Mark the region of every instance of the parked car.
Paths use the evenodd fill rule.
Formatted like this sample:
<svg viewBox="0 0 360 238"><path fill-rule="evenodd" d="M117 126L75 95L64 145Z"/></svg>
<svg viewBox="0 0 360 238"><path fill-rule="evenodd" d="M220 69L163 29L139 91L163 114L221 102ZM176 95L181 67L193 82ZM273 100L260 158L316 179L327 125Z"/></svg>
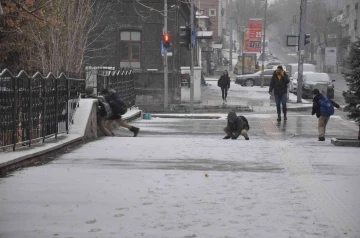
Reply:
<svg viewBox="0 0 360 238"><path fill-rule="evenodd" d="M273 62L269 62L265 67L265 69L271 69L275 66L278 66L283 64L279 61L271 61Z"/></svg>
<svg viewBox="0 0 360 238"><path fill-rule="evenodd" d="M277 70L278 64L277 66L273 66L272 70L275 70L273 71ZM284 66L282 66L285 72L287 72L286 69L286 67Z"/></svg>
<svg viewBox="0 0 360 238"><path fill-rule="evenodd" d="M286 65L287 71L290 77L293 77L296 71L297 73L298 71L298 63L294 63ZM315 65L311 64L303 64L303 71L306 72L316 72L316 68Z"/></svg>
<svg viewBox="0 0 360 238"><path fill-rule="evenodd" d="M242 86L246 86L250 87L255 86L260 86L261 84L261 71L259 71L253 74L242 75L236 76L235 84L239 84ZM264 71L264 86L269 86L270 84L271 79L274 72L274 70L270 69L268 69Z"/></svg>
<svg viewBox="0 0 360 238"><path fill-rule="evenodd" d="M294 75L290 77L289 90L291 92L296 94L297 92L298 76L298 72L296 72L293 74ZM309 72L313 72L311 71L307 71ZM307 72L303 72L303 73L307 73Z"/></svg>
<svg viewBox="0 0 360 238"><path fill-rule="evenodd" d="M327 97L331 99L335 98L334 97L334 85L332 82L336 81L334 80L331 81L329 75L326 73L306 72L304 72L302 91L303 98L312 98L313 94L312 96L313 89L317 88L321 91L327 90Z"/></svg>

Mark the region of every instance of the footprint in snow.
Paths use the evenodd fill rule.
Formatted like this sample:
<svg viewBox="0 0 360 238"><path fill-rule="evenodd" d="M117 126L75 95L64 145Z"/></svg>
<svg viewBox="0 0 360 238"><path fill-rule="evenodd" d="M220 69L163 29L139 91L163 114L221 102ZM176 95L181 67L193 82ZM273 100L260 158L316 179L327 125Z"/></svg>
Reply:
<svg viewBox="0 0 360 238"><path fill-rule="evenodd" d="M86 220L86 224L94 224L96 221L96 219L87 221Z"/></svg>

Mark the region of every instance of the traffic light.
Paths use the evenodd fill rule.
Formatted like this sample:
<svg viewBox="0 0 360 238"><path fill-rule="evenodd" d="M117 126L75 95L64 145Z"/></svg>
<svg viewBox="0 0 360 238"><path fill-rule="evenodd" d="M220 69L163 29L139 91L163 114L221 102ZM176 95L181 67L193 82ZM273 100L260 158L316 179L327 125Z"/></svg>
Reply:
<svg viewBox="0 0 360 238"><path fill-rule="evenodd" d="M165 48L166 48L170 47L171 43L171 35L169 34L164 34L163 37L163 44Z"/></svg>
<svg viewBox="0 0 360 238"><path fill-rule="evenodd" d="M306 45L310 43L310 34L305 34L304 43L304 45Z"/></svg>
<svg viewBox="0 0 360 238"><path fill-rule="evenodd" d="M191 39L191 31L190 27L186 26L180 26L180 45L181 45L187 48L188 49L190 49Z"/></svg>

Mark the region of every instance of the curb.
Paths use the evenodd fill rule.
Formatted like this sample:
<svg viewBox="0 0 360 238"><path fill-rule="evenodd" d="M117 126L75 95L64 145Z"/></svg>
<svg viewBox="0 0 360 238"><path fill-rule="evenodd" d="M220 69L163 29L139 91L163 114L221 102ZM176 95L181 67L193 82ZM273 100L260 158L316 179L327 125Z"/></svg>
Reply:
<svg viewBox="0 0 360 238"><path fill-rule="evenodd" d="M189 115L181 116L174 114L176 115L166 115L156 114L152 114L152 117L155 118L159 118L176 119L220 119L223 117L221 116L214 116L196 115Z"/></svg>
<svg viewBox="0 0 360 238"><path fill-rule="evenodd" d="M306 106L302 107L297 107L293 108L289 107L288 106L287 111L297 112L306 111L312 110L312 106Z"/></svg>
<svg viewBox="0 0 360 238"><path fill-rule="evenodd" d="M16 159L0 164L0 177L5 175L10 172L22 168L32 166L41 165L46 163L54 159L58 154L71 149L80 145L85 142L84 138L79 136L79 137L71 140L65 143L60 144L52 148L47 149L31 154L21 156Z"/></svg>
<svg viewBox="0 0 360 238"><path fill-rule="evenodd" d="M360 147L360 140L356 139L337 138L333 138L332 140L331 138L331 144L335 145L333 146L337 146L354 147Z"/></svg>

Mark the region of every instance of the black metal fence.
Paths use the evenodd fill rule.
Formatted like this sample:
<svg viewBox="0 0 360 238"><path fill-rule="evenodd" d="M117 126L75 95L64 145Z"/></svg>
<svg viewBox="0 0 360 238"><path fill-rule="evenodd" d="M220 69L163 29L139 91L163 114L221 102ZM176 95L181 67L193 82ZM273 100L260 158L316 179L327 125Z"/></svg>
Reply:
<svg viewBox="0 0 360 238"><path fill-rule="evenodd" d="M86 80L69 78L63 73L57 78L51 72L45 77L39 73L35 73L33 76L29 76L25 71L22 71L16 76L5 68L0 74L0 148L4 149L12 146L14 151L17 145L28 146L35 142L42 141L44 142L46 138L53 137L57 138L57 134L68 133L70 127L73 121L73 117L79 100L80 94L84 89Z"/></svg>
<svg viewBox="0 0 360 238"><path fill-rule="evenodd" d="M116 70L103 69L105 70L98 69L97 78L97 93L100 94L103 89L115 90L122 100L126 103L129 108L135 105L136 96L135 93L135 83L134 74L131 69L126 69L115 71Z"/></svg>

